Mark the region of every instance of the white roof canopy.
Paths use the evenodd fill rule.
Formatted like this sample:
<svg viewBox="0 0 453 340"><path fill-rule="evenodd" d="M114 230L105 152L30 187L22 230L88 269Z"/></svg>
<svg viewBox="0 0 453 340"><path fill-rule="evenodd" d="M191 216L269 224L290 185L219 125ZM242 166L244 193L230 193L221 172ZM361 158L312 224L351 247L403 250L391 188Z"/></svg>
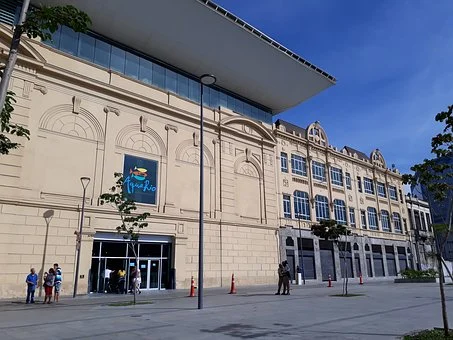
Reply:
<svg viewBox="0 0 453 340"><path fill-rule="evenodd" d="M163 61L196 76L208 73L215 75L217 79L217 85L269 108L276 114L295 106L334 84L336 79L287 49L232 14L208 0L110 0L106 1L90 0L32 0L33 4L55 5L72 4L89 15L93 23L92 30L111 39Z"/></svg>

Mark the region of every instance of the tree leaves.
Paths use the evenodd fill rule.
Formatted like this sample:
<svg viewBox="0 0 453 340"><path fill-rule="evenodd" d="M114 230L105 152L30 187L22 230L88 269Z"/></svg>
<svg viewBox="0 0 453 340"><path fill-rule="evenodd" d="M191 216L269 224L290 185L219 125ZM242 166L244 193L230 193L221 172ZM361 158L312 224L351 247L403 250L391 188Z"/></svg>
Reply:
<svg viewBox="0 0 453 340"><path fill-rule="evenodd" d="M334 220L321 220L319 223L311 226L312 233L322 239L327 240L331 240L337 243L341 236L347 236L351 235L351 232L346 226L339 224Z"/></svg>

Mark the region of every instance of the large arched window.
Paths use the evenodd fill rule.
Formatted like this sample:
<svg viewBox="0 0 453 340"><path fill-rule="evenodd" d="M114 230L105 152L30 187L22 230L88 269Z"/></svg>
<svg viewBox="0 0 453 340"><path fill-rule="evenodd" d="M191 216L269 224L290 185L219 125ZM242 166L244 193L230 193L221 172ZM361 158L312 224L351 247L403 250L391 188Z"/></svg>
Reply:
<svg viewBox="0 0 453 340"><path fill-rule="evenodd" d="M319 195L315 195L315 201L316 217L317 221L328 219L330 218L329 210L328 201L327 197Z"/></svg>
<svg viewBox="0 0 453 340"><path fill-rule="evenodd" d="M295 217L304 220L310 220L310 209L308 193L299 191L294 191L294 207Z"/></svg>
<svg viewBox="0 0 453 340"><path fill-rule="evenodd" d="M385 231L391 231L390 226L390 220L388 211L384 210L381 210L381 220L382 230Z"/></svg>
<svg viewBox="0 0 453 340"><path fill-rule="evenodd" d="M401 222L400 214L395 212L394 211L393 216L394 228L395 232L402 233Z"/></svg>
<svg viewBox="0 0 453 340"><path fill-rule="evenodd" d="M335 199L334 202L334 206L335 218L338 224L345 224L347 223L346 216L346 210L345 203L343 200Z"/></svg>
<svg viewBox="0 0 453 340"><path fill-rule="evenodd" d="M369 228L373 230L377 230L378 228L378 223L376 209L372 207L368 207L367 210L368 214L368 218Z"/></svg>

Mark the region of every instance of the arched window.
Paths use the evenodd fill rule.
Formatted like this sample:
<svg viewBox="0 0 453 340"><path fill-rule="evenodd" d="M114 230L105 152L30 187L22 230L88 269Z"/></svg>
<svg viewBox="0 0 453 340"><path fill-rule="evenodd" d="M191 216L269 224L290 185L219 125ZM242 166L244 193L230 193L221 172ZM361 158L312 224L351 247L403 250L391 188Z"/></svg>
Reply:
<svg viewBox="0 0 453 340"><path fill-rule="evenodd" d="M316 217L317 221L328 219L330 218L328 203L328 201L327 197L319 195L315 195L315 201Z"/></svg>
<svg viewBox="0 0 453 340"><path fill-rule="evenodd" d="M359 249L359 245L356 243L354 243L353 249L356 251L360 250Z"/></svg>
<svg viewBox="0 0 453 340"><path fill-rule="evenodd" d="M384 210L381 210L381 220L382 230L385 231L391 231L390 226L390 220L388 211Z"/></svg>
<svg viewBox="0 0 453 340"><path fill-rule="evenodd" d="M294 207L295 217L304 220L310 220L310 209L308 193L299 191L294 191Z"/></svg>
<svg viewBox="0 0 453 340"><path fill-rule="evenodd" d="M294 245L294 241L292 237L287 237L286 240L286 246L293 247Z"/></svg>
<svg viewBox="0 0 453 340"><path fill-rule="evenodd" d="M334 202L334 206L335 218L338 224L345 224L347 223L346 216L346 210L345 203L343 200L335 199Z"/></svg>
<svg viewBox="0 0 453 340"><path fill-rule="evenodd" d="M393 215L394 228L395 232L402 233L401 223L401 219L399 213L394 212Z"/></svg>
<svg viewBox="0 0 453 340"><path fill-rule="evenodd" d="M369 228L373 230L377 230L378 228L378 223L376 209L372 207L368 207L367 210L368 214L368 218Z"/></svg>

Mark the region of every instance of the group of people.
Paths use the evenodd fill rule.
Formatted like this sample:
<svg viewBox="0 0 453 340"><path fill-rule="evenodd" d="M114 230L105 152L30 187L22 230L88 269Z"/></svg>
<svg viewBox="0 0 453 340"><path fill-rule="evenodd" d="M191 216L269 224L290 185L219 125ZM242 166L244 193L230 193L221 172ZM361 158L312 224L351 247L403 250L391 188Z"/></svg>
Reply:
<svg viewBox="0 0 453 340"><path fill-rule="evenodd" d="M274 294L276 295L290 295L290 289L291 271L290 267L287 261L286 260L279 264L278 273L278 289L277 293ZM283 284L283 291L284 292L280 293L281 290Z"/></svg>
<svg viewBox="0 0 453 340"><path fill-rule="evenodd" d="M106 268L104 274L104 287L105 287L104 291L107 293L117 293L122 294L127 292L126 285L126 278L127 272L123 269L117 269L111 270L110 268ZM135 267L131 267L130 277L128 291L133 294L134 288L137 293L141 293L140 287L141 281L141 277L140 270Z"/></svg>
<svg viewBox="0 0 453 340"><path fill-rule="evenodd" d="M58 302L61 288L62 280L62 271L57 262L48 271L44 273L43 280L43 286L45 293L44 303L48 304L52 303L52 294L54 297L54 302ZM36 273L35 268L31 268L30 273L26 276L27 291L26 304L35 303L34 295L35 291L38 286L38 281L39 279Z"/></svg>

